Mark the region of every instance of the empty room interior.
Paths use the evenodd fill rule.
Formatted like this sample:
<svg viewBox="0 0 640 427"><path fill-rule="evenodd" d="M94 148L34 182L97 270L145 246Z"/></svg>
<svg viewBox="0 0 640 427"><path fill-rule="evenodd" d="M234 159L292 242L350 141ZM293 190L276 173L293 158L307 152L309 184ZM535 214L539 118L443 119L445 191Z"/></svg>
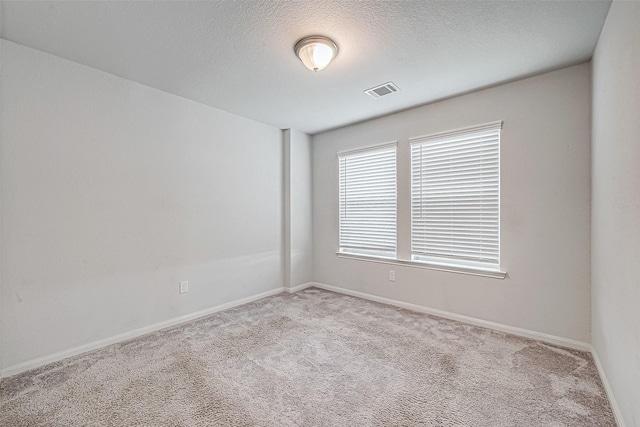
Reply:
<svg viewBox="0 0 640 427"><path fill-rule="evenodd" d="M640 426L640 1L430 1L319 1L4 1L0 2L1 133L0 218L0 426Z"/></svg>

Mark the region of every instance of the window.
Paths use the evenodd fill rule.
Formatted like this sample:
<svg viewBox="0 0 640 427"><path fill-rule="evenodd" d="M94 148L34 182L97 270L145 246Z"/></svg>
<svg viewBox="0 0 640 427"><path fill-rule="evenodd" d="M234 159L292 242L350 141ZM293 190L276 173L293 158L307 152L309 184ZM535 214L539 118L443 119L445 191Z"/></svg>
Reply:
<svg viewBox="0 0 640 427"><path fill-rule="evenodd" d="M500 214L500 132L502 121L442 134L411 139L411 246L412 260L463 267L499 270L500 256L499 222Z"/></svg>
<svg viewBox="0 0 640 427"><path fill-rule="evenodd" d="M369 149L339 153L339 252L395 258L396 254L396 144L394 143Z"/></svg>

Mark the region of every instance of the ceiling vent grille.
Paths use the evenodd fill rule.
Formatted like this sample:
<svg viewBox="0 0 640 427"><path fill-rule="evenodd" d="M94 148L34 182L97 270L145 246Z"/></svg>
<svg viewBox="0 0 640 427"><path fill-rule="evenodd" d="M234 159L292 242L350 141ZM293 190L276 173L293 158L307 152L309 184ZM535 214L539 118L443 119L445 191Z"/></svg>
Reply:
<svg viewBox="0 0 640 427"><path fill-rule="evenodd" d="M391 94L400 90L400 88L392 82L388 82L371 88L363 91L368 95L376 99L387 95Z"/></svg>

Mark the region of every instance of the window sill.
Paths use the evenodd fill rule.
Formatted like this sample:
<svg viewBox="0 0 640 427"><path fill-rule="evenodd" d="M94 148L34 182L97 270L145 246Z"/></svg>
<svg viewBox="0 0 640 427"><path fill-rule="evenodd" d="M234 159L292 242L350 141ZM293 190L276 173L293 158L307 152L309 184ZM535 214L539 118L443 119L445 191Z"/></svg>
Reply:
<svg viewBox="0 0 640 427"><path fill-rule="evenodd" d="M412 261L372 256L351 254L342 252L336 252L336 255L340 258L351 259L361 261L367 261L385 264L398 265L416 268L430 269L432 270L450 272L485 277L500 279L504 279L508 272L478 268L452 266L418 261Z"/></svg>

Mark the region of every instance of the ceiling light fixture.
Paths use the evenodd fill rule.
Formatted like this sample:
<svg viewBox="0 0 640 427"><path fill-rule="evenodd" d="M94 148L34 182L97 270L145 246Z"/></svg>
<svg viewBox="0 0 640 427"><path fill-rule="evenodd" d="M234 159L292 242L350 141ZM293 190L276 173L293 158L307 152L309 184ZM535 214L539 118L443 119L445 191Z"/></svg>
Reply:
<svg viewBox="0 0 640 427"><path fill-rule="evenodd" d="M300 40L295 44L294 49L295 52L298 57L307 68L315 72L322 70L338 55L338 48L335 42L326 37L320 36L309 36Z"/></svg>

